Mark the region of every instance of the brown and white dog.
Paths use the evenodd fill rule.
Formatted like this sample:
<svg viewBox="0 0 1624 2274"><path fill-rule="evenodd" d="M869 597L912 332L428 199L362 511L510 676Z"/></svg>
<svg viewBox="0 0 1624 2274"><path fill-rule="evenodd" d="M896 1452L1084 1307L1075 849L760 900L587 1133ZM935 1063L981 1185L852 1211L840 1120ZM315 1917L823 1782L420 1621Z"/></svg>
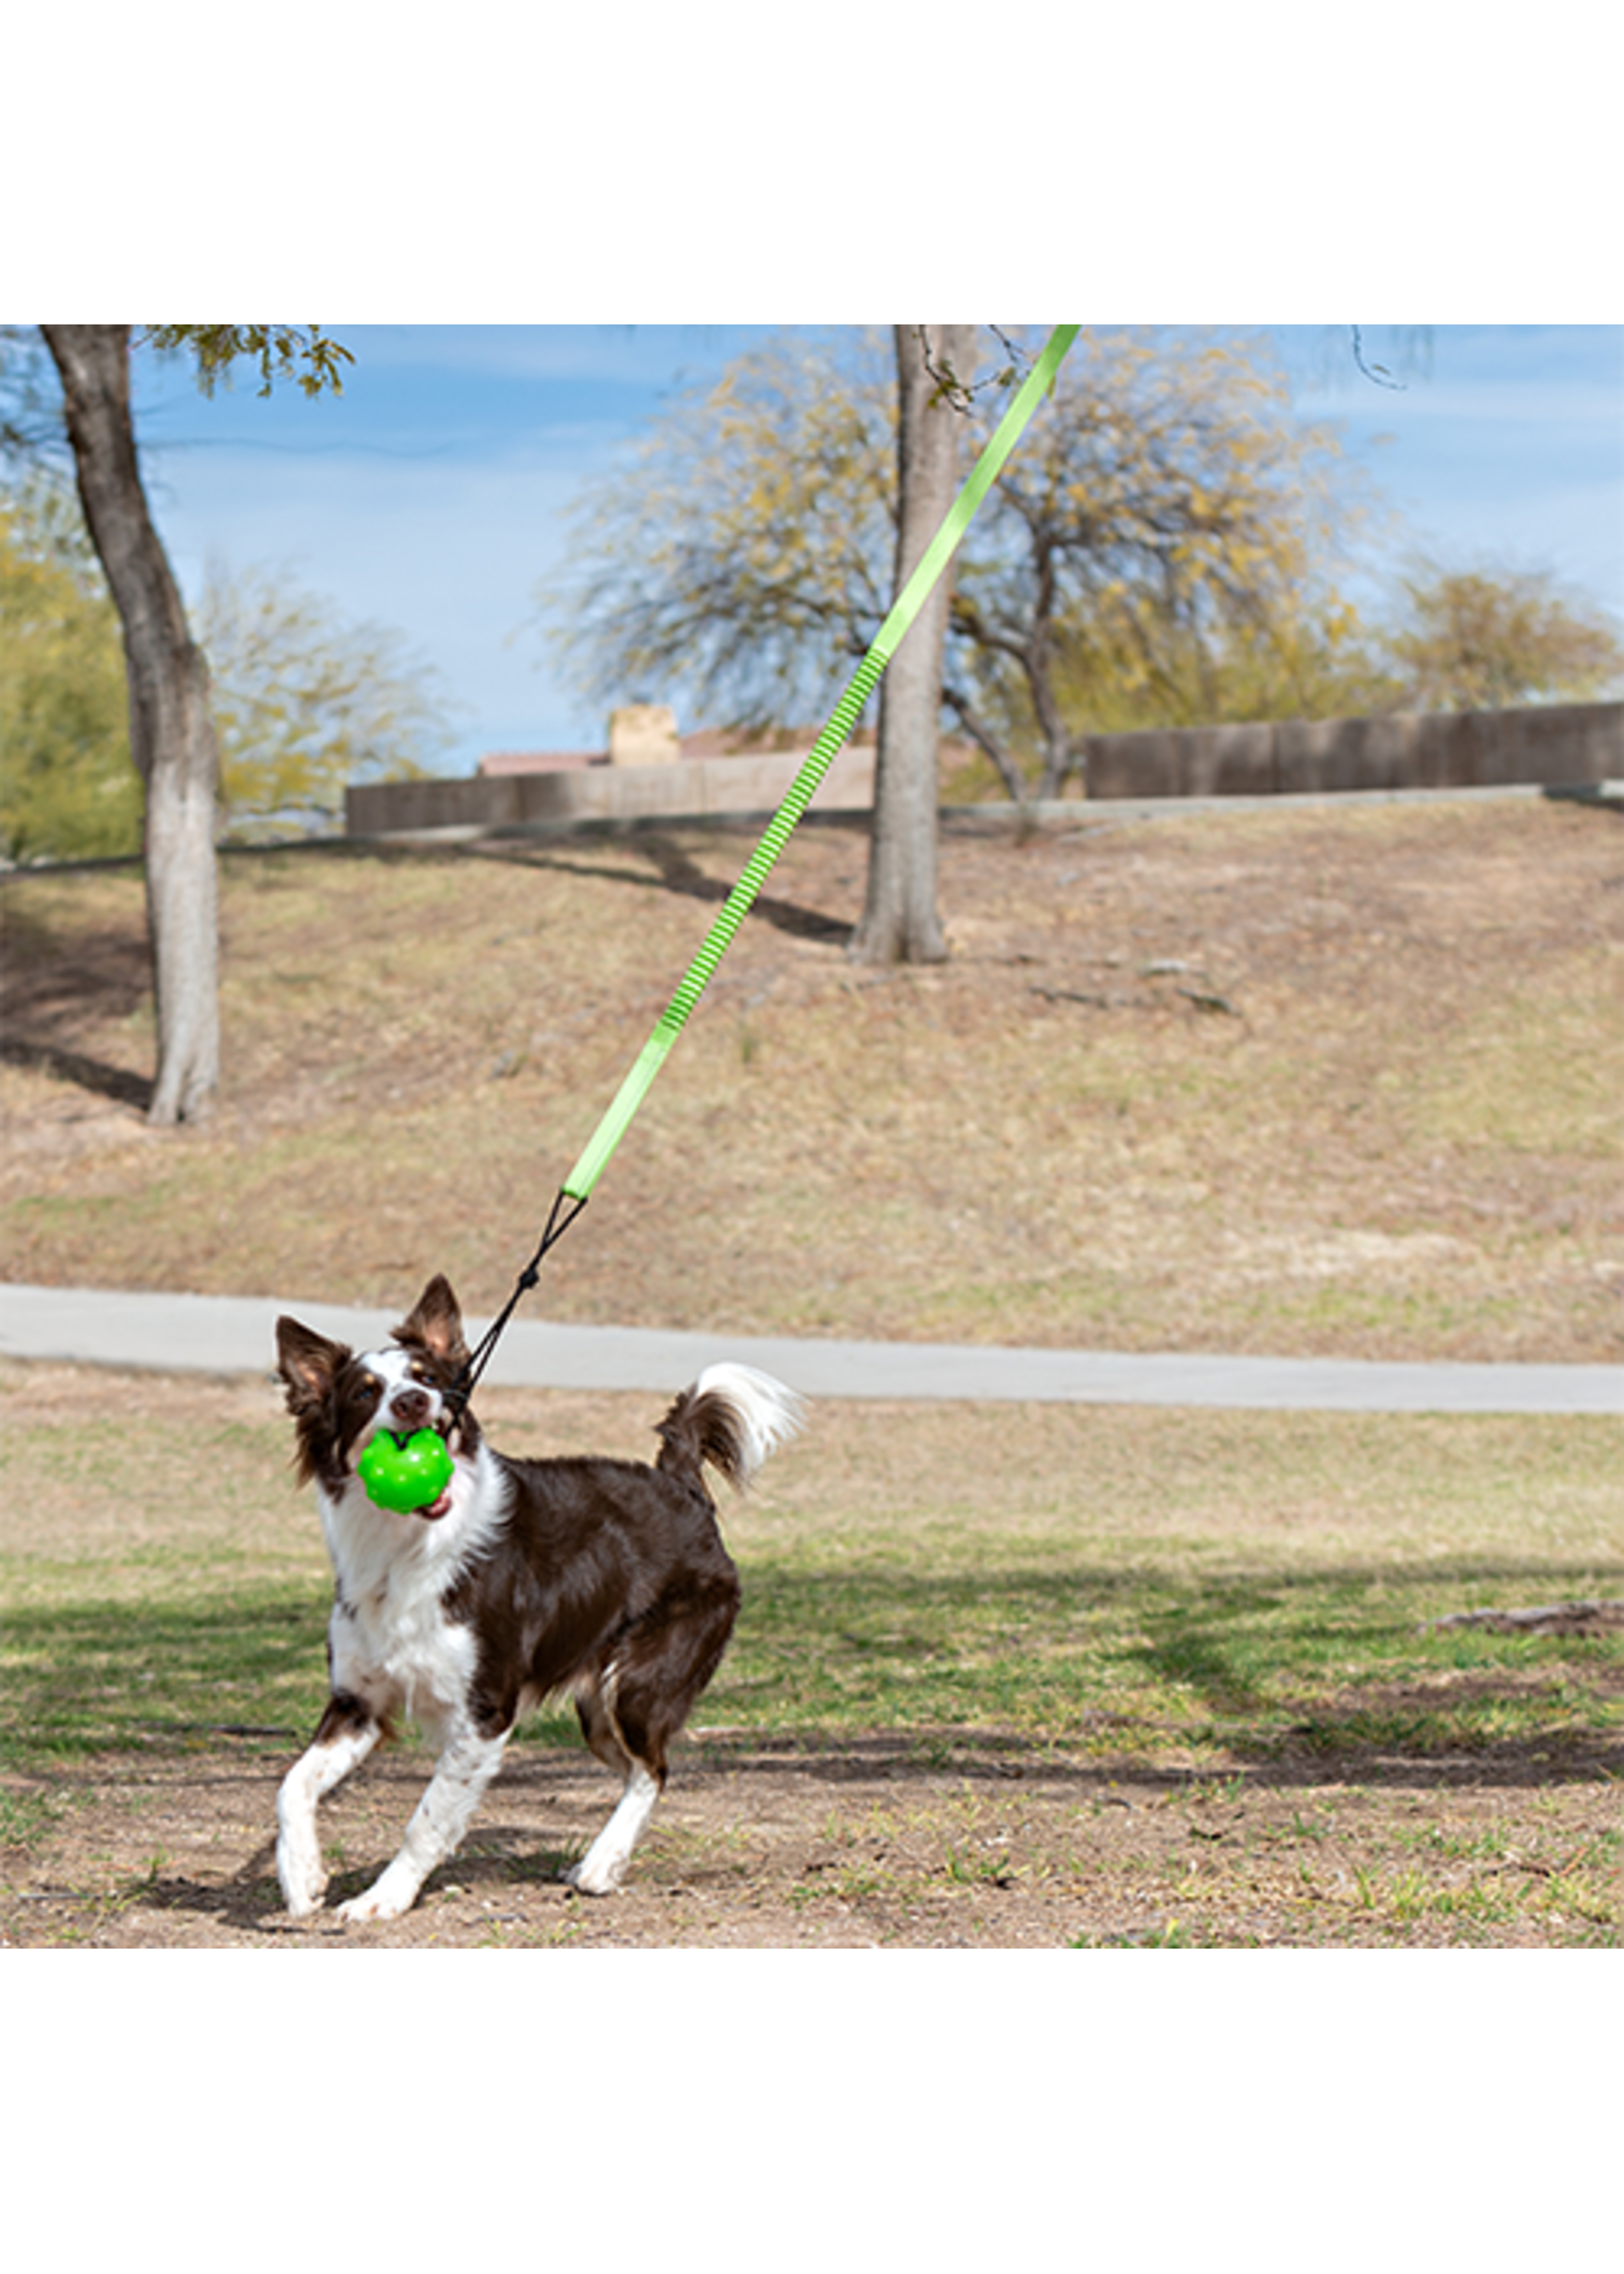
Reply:
<svg viewBox="0 0 1624 2274"><path fill-rule="evenodd" d="M663 1446L653 1467L604 1458L522 1460L495 1453L454 1394L468 1355L457 1301L444 1277L435 1277L385 1348L359 1354L287 1316L277 1322L278 1369L296 1428L296 1468L316 1488L336 1584L329 1629L330 1698L310 1747L284 1779L278 1799L277 1870L289 1912L305 1916L320 1908L326 1882L317 1829L318 1802L368 1756L398 1714L415 1716L438 1744L437 1763L397 1854L371 1888L339 1908L345 1921L387 1920L410 1908L430 1872L454 1851L496 1771L516 1718L550 1693L571 1689L590 1750L624 1779L621 1797L601 1834L564 1877L582 1893L608 1894L617 1886L666 1779L667 1748L716 1669L734 1624L741 1592L702 1472L707 1461L738 1489L799 1423L800 1400L769 1375L730 1363L708 1368L657 1427ZM405 1516L375 1505L356 1474L357 1458L380 1428L407 1434L428 1427L445 1434L454 1472L437 1501Z"/></svg>

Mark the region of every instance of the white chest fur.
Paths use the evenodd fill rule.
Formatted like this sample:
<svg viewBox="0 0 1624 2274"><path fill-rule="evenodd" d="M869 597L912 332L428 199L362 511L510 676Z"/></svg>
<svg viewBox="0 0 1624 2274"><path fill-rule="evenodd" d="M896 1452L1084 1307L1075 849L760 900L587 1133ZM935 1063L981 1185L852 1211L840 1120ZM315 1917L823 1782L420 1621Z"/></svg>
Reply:
<svg viewBox="0 0 1624 2274"><path fill-rule="evenodd" d="M379 1509L354 1482L338 1499L319 1493L320 1512L338 1588L330 1628L333 1685L360 1696L380 1713L405 1712L434 1722L462 1706L474 1668L475 1644L471 1629L446 1618L443 1599L461 1572L489 1546L507 1517L510 1487L493 1457L483 1446L475 1462L458 1457L445 1515L432 1522Z"/></svg>

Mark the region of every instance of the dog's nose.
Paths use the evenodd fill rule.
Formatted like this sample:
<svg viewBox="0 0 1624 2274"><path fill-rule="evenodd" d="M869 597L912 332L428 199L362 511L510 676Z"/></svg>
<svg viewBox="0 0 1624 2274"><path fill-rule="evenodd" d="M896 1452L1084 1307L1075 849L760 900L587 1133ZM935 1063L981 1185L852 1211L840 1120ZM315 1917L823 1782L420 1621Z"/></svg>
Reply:
<svg viewBox="0 0 1624 2274"><path fill-rule="evenodd" d="M431 1411L431 1401L427 1392L420 1388L407 1387L395 1390L390 1401L390 1409L395 1421L402 1427L415 1429L427 1422Z"/></svg>

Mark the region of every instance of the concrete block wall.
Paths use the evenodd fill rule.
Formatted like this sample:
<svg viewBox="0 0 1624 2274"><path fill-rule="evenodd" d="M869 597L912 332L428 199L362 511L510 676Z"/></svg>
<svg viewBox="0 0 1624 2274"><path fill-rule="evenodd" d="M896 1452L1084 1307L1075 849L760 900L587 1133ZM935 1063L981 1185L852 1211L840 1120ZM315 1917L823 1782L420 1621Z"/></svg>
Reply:
<svg viewBox="0 0 1624 2274"><path fill-rule="evenodd" d="M593 766L573 770L354 786L346 790L346 831L352 837L460 830L515 830L580 820L772 812L783 801L804 761L805 752L758 757L686 759L674 764ZM873 806L874 747L848 744L835 758L811 802L812 810L868 810Z"/></svg>
<svg viewBox="0 0 1624 2274"><path fill-rule="evenodd" d="M1624 703L1453 715L1433 714L1234 726L1090 736L1084 744L1089 798L1120 800L1518 785L1580 787L1624 780ZM521 830L579 821L771 813L780 804L804 760L803 754L702 758L644 766L587 766L564 770L353 786L346 791L346 831L353 837ZM811 804L814 811L866 811L872 807L875 762L873 744L848 743L835 758Z"/></svg>
<svg viewBox="0 0 1624 2274"><path fill-rule="evenodd" d="M1507 786L1517 784L1578 787L1624 778L1624 704L1600 704L1464 714L1406 714L1346 720L1288 722L1091 736L1084 741L1090 798L1127 799Z"/></svg>

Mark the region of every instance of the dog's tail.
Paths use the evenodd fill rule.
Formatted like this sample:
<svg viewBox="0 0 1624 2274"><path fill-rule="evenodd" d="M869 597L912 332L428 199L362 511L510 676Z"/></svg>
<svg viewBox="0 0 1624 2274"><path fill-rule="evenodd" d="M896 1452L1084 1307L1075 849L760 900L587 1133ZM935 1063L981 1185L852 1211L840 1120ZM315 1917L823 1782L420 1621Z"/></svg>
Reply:
<svg viewBox="0 0 1624 2274"><path fill-rule="evenodd" d="M771 1375L739 1364L725 1363L710 1367L678 1398L657 1429L663 1441L656 1465L661 1471L697 1474L707 1460L737 1489L743 1490L775 1448L798 1430L804 1409L800 1397Z"/></svg>

